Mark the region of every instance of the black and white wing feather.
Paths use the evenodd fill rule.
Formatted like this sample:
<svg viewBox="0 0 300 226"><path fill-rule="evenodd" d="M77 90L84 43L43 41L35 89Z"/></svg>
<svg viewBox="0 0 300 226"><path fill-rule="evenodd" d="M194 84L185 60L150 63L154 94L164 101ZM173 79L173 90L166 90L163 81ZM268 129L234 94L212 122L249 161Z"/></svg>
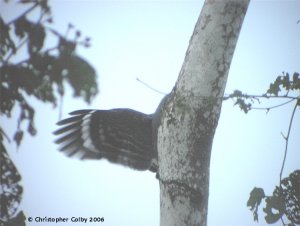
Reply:
<svg viewBox="0 0 300 226"><path fill-rule="evenodd" d="M71 117L63 120L56 123L62 127L53 133L59 137L55 142L60 145L59 149L67 155L77 157L81 159L99 159L104 158L111 162L121 164L139 170L145 170L149 169L155 172L157 166L153 166L153 160L158 158L153 150L152 133L152 115L145 114L129 109L114 109L110 110L79 110L70 113Z"/></svg>

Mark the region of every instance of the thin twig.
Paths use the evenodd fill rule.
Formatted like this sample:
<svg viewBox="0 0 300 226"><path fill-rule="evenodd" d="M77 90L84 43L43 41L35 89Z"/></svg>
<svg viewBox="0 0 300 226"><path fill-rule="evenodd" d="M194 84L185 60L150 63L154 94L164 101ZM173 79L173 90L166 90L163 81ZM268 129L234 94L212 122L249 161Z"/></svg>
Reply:
<svg viewBox="0 0 300 226"><path fill-rule="evenodd" d="M283 106L295 100L296 99L291 99L283 103L269 107L253 107L250 109L259 110L265 110L269 111L269 110ZM297 98L299 98L298 96Z"/></svg>
<svg viewBox="0 0 300 226"><path fill-rule="evenodd" d="M288 129L287 135L288 136L284 137L286 143L285 145L285 149L284 156L281 169L280 174L280 188L281 186L282 175L284 168L286 159L288 148L289 137L290 135L292 124L295 113L298 106L298 102L297 102L294 107L291 117Z"/></svg>
<svg viewBox="0 0 300 226"><path fill-rule="evenodd" d="M14 51L10 51L10 52L7 56L5 60L3 60L4 65L6 63L8 63L9 59L22 47L26 42L27 44L28 38L29 40L28 36L24 38L16 48L16 50Z"/></svg>
<svg viewBox="0 0 300 226"><path fill-rule="evenodd" d="M160 94L165 95L167 94L156 89L144 82L138 78L136 78L136 80L144 85L150 89Z"/></svg>
<svg viewBox="0 0 300 226"><path fill-rule="evenodd" d="M267 98L265 99L274 98L286 98L296 100L294 99L299 99L300 96L295 97L295 96L284 95L280 96L276 96L260 95L252 95L244 94L236 96L231 94L225 94L224 98L222 99L225 100L226 100L234 98L239 98L237 97L249 99L252 98L252 99L259 98Z"/></svg>
<svg viewBox="0 0 300 226"><path fill-rule="evenodd" d="M280 174L279 182L280 190L281 192L282 190L282 183L281 185L283 171L284 169L286 159L288 148L289 137L290 135L292 124L296 110L298 106L298 102L296 102L296 103L293 110L290 121L287 134L286 136L283 135L284 140L285 138L285 147L284 156L281 169ZM282 223L284 226L286 225L284 221L282 215L280 218Z"/></svg>

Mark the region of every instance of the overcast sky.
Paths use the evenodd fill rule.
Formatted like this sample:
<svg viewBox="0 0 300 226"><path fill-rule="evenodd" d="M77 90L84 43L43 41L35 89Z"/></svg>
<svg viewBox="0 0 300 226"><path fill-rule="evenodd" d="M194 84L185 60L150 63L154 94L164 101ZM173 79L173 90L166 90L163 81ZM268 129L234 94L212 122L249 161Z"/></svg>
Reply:
<svg viewBox="0 0 300 226"><path fill-rule="evenodd" d="M170 92L178 76L193 29L202 7L203 1L130 1L54 0L50 2L54 17L54 27L64 34L69 21L85 35L91 37L92 45L90 49L79 48L78 53L91 63L97 71L100 93L89 107L82 100L72 99L72 93L68 91L64 100L63 117L70 111L85 108L107 109L123 107L131 108L147 113L152 113L163 96L153 91L136 81L136 77L165 93ZM104 223L77 224L73 223L57 225L150 226L159 224L159 184L153 173L135 171L119 166L111 164L104 160L98 161L81 161L68 158L57 151L57 147L52 141L56 138L51 134L57 128L55 124L58 119L58 110L49 105L38 103L31 99L37 110L36 117L38 135L33 138L26 136L20 148L16 151L15 145L8 145L9 151L23 178L24 193L22 207L27 217L104 217ZM264 188L266 193L270 196L278 182L285 144L281 134L286 134L292 107L288 106L270 111L267 115L264 111L254 111L244 115L230 100L223 103L222 111L214 141L211 162L208 226L254 226L266 225L262 211L259 212L259 223L253 222L252 213L247 209L246 204L250 192L255 186ZM292 73L300 71L300 24L296 24L300 17L300 1L279 1L251 1L241 32L230 70L226 93L239 89L251 94L262 94L282 71ZM294 170L300 168L300 115L298 111L295 117L284 175L284 177ZM16 7L4 8L2 1L0 5L1 14L6 18L12 18L18 14ZM1 117L1 124L11 137L17 123ZM33 222L27 226L56 225ZM276 102L264 102L260 106L270 106Z"/></svg>

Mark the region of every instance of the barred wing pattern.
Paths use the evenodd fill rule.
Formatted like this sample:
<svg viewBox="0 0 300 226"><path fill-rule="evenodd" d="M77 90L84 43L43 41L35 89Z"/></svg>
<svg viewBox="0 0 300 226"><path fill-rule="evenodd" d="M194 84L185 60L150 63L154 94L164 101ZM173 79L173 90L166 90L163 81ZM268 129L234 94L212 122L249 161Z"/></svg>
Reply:
<svg viewBox="0 0 300 226"><path fill-rule="evenodd" d="M55 142L60 145L59 150L70 156L74 156L83 159L99 159L103 158L113 163L117 163L138 170L146 170L157 171L157 155L154 151L152 137L152 119L153 115L147 115L131 109L114 109L110 110L79 110L70 113L71 117L58 122L57 124L62 127L53 133L59 136Z"/></svg>

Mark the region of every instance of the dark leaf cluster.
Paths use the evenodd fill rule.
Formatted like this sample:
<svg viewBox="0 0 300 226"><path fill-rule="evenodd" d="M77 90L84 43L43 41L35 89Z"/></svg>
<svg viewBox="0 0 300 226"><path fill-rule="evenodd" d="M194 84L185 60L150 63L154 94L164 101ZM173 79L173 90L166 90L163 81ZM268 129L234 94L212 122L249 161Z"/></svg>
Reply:
<svg viewBox="0 0 300 226"><path fill-rule="evenodd" d="M264 199L265 203L265 208L263 208L265 215L265 219L268 224L276 223L280 218L284 226L285 225L293 226L300 223L300 170L296 170L287 178L281 179L282 172L284 167L285 157L284 159L280 175L280 185L275 188L272 196L266 196L262 188L254 188L251 192L247 205L253 213L254 221L258 221L258 207ZM291 127L296 109L300 106L300 77L298 72L295 72L292 77L288 73L284 73L276 78L274 82L272 82L264 95L249 95L236 90L231 94L224 97L224 100L231 99L234 101L234 105L237 105L246 113L253 109L270 111L268 110L276 108L295 101L295 103L289 126L288 132L286 137L284 137L286 143L285 156L286 156ZM288 99L289 100L274 106L260 108L252 106L254 102L260 103L261 98L269 99L274 98ZM283 220L284 215L291 223L285 224Z"/></svg>
<svg viewBox="0 0 300 226"><path fill-rule="evenodd" d="M4 221L0 220L0 226L26 226L25 222L26 220L26 218L23 212L24 211L20 211L16 216L12 218L8 221Z"/></svg>
<svg viewBox="0 0 300 226"><path fill-rule="evenodd" d="M51 11L47 0L21 0L14 3L24 5L25 11L8 23L0 16L0 111L2 116L4 115L10 118L14 109L18 108L19 115L17 119L17 127L12 139L19 147L26 132L33 136L37 133L34 121L35 109L30 103L29 98L34 98L40 102L47 103L57 106L57 99L63 97L66 84L69 84L73 90L74 96L83 98L85 102L90 103L98 92L97 79L96 73L92 66L85 60L76 54L76 47L79 45L86 47L90 47L90 38L83 38L80 31L73 31L74 37L71 39L67 37L68 33L74 29L74 25L69 25L66 35L62 35L50 26L53 21ZM5 226L16 225L20 226L25 225L25 218L23 212L18 210L19 205L22 197L23 190L20 183L21 177L9 156L3 143L3 138L6 137L9 142L10 140L0 125L0 168L1 166L0 197L1 202L0 209L0 224ZM39 18L35 21L28 19L33 10L40 13ZM45 43L49 35L58 41L51 47ZM7 0L6 3L10 4L14 1ZM17 62L21 57L21 61Z"/></svg>
<svg viewBox="0 0 300 226"><path fill-rule="evenodd" d="M1 17L0 15L0 27L1 31L0 40L0 60L2 61L4 60L3 56L8 52L11 51L14 55L16 52L16 48L15 44L12 40L9 33L10 27L7 25L5 23Z"/></svg>
<svg viewBox="0 0 300 226"><path fill-rule="evenodd" d="M260 98L287 98L293 100L297 100L298 107L300 104L300 95L294 97L288 95L292 91L296 91L294 92L300 94L300 76L298 72L295 72L291 78L288 72L278 76L273 83L271 83L266 93L261 95L250 95L246 94L239 90L236 90L222 99L225 100L232 99L235 105L239 106L242 111L246 113L253 109L261 109L269 111L272 108L278 107L290 102L290 101L272 107L262 108L254 108L253 105L255 103L260 103Z"/></svg>
<svg viewBox="0 0 300 226"><path fill-rule="evenodd" d="M258 221L258 207L261 203L262 199L266 198L265 197L265 194L263 189L261 188L256 188L256 187L251 191L250 196L247 202L247 207L250 207L250 210L254 212L253 213L254 221Z"/></svg>
<svg viewBox="0 0 300 226"><path fill-rule="evenodd" d="M10 118L12 109L17 105L20 109L20 113L18 121L18 127L14 136L14 140L18 146L21 143L24 133L23 129L21 125L23 121L28 121L27 132L32 135L37 133L34 123L34 118L35 110L29 103L27 99L30 95L40 101L57 105L57 98L64 95L65 84L70 84L73 89L75 97L82 97L88 104L97 93L98 89L96 81L97 76L95 71L91 65L85 60L76 54L76 49L77 45L89 46L90 38L80 39L81 35L81 31L75 31L73 40L68 39L55 30L47 27L52 22L51 11L47 0L32 0L30 1L20 1L21 4L32 5L32 7L27 10L13 21L5 23L0 15L0 26L1 30L0 49L1 53L0 64L0 78L1 84L0 88L1 102L0 110L2 115L3 114ZM46 37L52 35L57 39L57 45L47 49L45 45ZM27 53L24 57L25 59L18 63L13 62L11 59L21 51L21 49L25 49ZM28 15L32 10L38 8L40 11L40 18L36 21L32 21L28 19ZM75 27L69 25L67 33Z"/></svg>
<svg viewBox="0 0 300 226"><path fill-rule="evenodd" d="M242 111L244 111L244 113L248 113L252 108L252 105L256 100L259 104L259 99L253 96L252 96L242 93L243 92L239 90L235 90L232 94L230 94L226 97L223 98L223 100L227 100L230 99L234 100L234 105L235 105L239 106Z"/></svg>
<svg viewBox="0 0 300 226"><path fill-rule="evenodd" d="M18 207L21 201L23 191L22 187L20 183L21 177L12 161L9 156L2 142L3 138L3 131L1 131L0 136L0 158L1 176L0 174L1 179L0 190L1 190L0 195L1 205L0 218L0 222L10 222L14 218L18 211Z"/></svg>
<svg viewBox="0 0 300 226"><path fill-rule="evenodd" d="M267 90L267 94L271 95L278 96L281 91L285 90L286 94L287 96L290 91L296 91L296 90L300 91L300 76L298 72L295 72L292 77L292 79L289 74L290 73L287 73L283 72L282 75L278 76L274 82L275 83L271 83L269 89Z"/></svg>
<svg viewBox="0 0 300 226"><path fill-rule="evenodd" d="M253 213L254 219L256 221L258 221L258 207L261 203L262 199L264 199L266 204L263 210L265 214L265 219L268 224L272 224L276 222L284 216L290 221L289 225L300 225L300 170L296 170L289 175L290 176L281 180L280 186L276 186L273 192L273 196L265 196L263 188L255 188L251 191L249 199L247 205Z"/></svg>

